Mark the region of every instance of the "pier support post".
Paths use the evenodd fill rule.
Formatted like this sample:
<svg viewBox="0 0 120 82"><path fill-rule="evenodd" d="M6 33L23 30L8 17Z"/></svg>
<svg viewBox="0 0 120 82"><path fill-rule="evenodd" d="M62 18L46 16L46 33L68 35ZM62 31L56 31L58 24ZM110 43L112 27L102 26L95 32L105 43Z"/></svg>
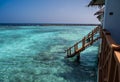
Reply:
<svg viewBox="0 0 120 82"><path fill-rule="evenodd" d="M78 62L79 64L80 60L80 53L78 53L76 57L76 62Z"/></svg>

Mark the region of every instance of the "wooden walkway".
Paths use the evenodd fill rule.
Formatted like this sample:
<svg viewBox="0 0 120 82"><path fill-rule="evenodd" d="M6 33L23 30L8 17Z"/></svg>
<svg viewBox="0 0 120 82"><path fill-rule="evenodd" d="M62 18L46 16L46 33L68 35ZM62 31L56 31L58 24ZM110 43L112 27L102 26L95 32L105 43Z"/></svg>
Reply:
<svg viewBox="0 0 120 82"><path fill-rule="evenodd" d="M79 55L81 51L86 50L84 49L91 45L96 41L100 39L100 34L99 36L100 32L100 27L96 27L96 28L91 31L91 32L86 35L88 36L82 37L84 38L72 46L70 47L66 50L67 56L64 58L69 58L75 56L75 55Z"/></svg>
<svg viewBox="0 0 120 82"><path fill-rule="evenodd" d="M84 49L91 45L96 41L101 38L101 43L99 51L98 60L98 82L120 82L120 46L119 44L115 44L117 43L112 39L111 35L106 29L102 29L99 27L97 27L80 41L78 42L74 45L66 50L67 54L66 58L69 58L74 56L77 55L77 60L79 60L79 56L81 51L86 50ZM99 34L99 36L95 37L95 36L98 32ZM80 48L78 47L80 43L82 44Z"/></svg>

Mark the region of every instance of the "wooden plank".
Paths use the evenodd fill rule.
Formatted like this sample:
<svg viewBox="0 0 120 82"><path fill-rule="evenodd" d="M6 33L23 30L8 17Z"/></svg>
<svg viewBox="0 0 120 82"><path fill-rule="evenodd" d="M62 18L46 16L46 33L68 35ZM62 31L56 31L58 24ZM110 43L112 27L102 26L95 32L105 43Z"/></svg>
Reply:
<svg viewBox="0 0 120 82"><path fill-rule="evenodd" d="M120 51L114 51L114 57L116 61L118 66L120 67Z"/></svg>

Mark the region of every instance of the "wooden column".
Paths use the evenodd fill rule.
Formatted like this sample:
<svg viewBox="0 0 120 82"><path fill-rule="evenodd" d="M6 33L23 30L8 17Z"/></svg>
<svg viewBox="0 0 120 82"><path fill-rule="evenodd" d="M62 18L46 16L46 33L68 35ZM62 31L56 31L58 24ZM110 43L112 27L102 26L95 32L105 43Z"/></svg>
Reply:
<svg viewBox="0 0 120 82"><path fill-rule="evenodd" d="M77 53L76 59L76 60L74 61L79 62L80 58L80 56L79 51L77 54L78 47L78 43L77 42L74 46L74 53Z"/></svg>
<svg viewBox="0 0 120 82"><path fill-rule="evenodd" d="M82 48L85 48L85 42L86 38L84 37L82 40Z"/></svg>
<svg viewBox="0 0 120 82"><path fill-rule="evenodd" d="M77 53L76 60L76 62L80 62L80 53Z"/></svg>

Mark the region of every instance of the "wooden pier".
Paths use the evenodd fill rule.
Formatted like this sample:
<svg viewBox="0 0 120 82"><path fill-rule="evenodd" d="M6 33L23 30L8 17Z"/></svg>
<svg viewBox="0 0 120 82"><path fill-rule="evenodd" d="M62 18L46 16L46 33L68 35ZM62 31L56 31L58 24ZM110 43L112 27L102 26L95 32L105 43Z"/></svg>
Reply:
<svg viewBox="0 0 120 82"><path fill-rule="evenodd" d="M86 48L91 45L96 41L100 39L100 35L97 35L97 34L101 34L99 33L100 32L100 27L97 27L91 31L90 33L87 34L87 36L83 37L84 38L75 44L73 46L69 47L66 51L67 52L67 55L66 58L69 58L75 56L75 55L80 55L80 52L83 51ZM95 35L96 35L96 36ZM80 47L79 47L80 46Z"/></svg>
<svg viewBox="0 0 120 82"><path fill-rule="evenodd" d="M71 47L66 50L67 54L66 58L71 58L69 57L77 56L78 62L80 58L80 52L81 52L87 48L89 46L93 44L93 43L101 38L101 43L99 51L98 60L99 60L98 63L98 82L120 82L120 45L116 44L114 40L112 39L111 35L107 30L103 29L99 26L97 27L93 30L86 36L80 41L75 44ZM96 36L95 38L96 34L100 34L97 37ZM81 47L77 47L79 46L80 43L81 45Z"/></svg>

